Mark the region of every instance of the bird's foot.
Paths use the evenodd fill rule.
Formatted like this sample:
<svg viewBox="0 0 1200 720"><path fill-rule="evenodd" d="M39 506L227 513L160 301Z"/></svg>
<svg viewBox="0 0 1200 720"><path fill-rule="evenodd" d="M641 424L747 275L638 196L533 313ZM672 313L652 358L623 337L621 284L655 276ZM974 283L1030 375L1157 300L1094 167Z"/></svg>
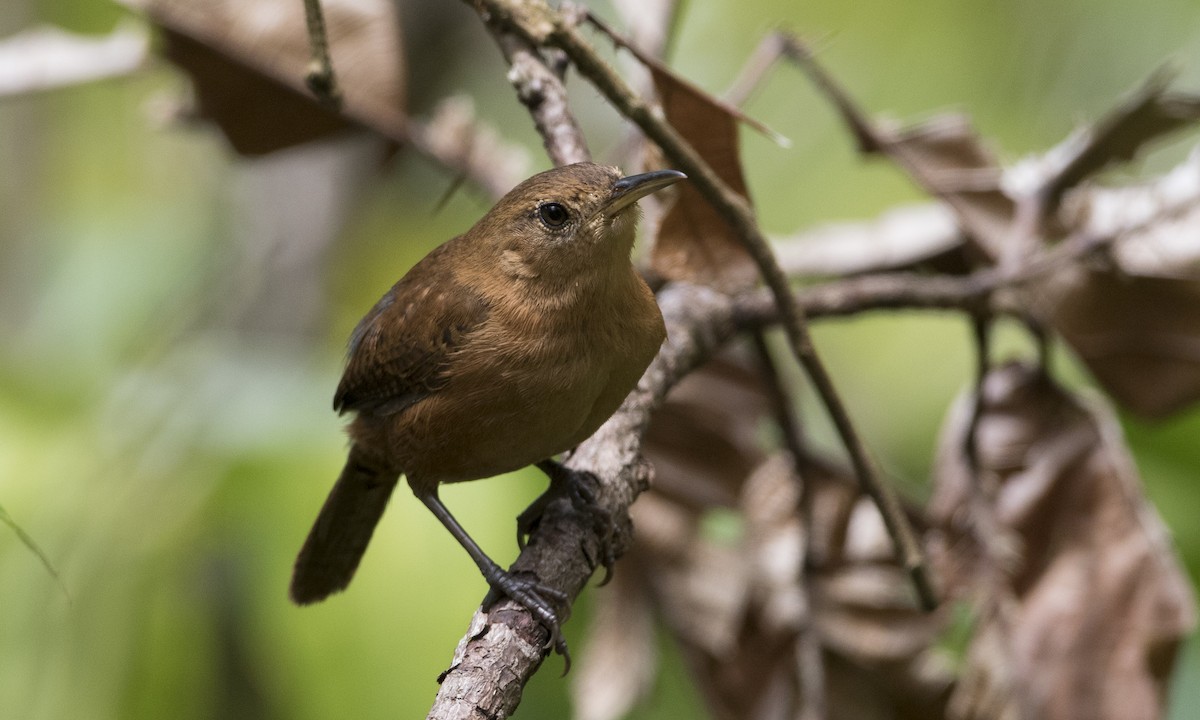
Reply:
<svg viewBox="0 0 1200 720"><path fill-rule="evenodd" d="M563 619L569 614L568 594L543 584L533 578L518 575L508 572L494 564L482 573L491 588L483 603L484 608L489 608L502 597L508 597L528 610L549 632L547 647L551 647L564 658L564 675L569 672L571 661L566 641L561 632L561 623L555 605L564 608Z"/></svg>
<svg viewBox="0 0 1200 720"><path fill-rule="evenodd" d="M550 487L517 517L517 537L519 547L523 549L550 503L565 495L569 500L574 510L590 519L599 538L601 556L598 561L592 560L594 566L604 566L605 574L600 585L607 584L611 579L616 556L613 548L616 526L611 516L596 498L596 490L601 482L593 472L568 469L559 462L549 459L536 464L550 479Z"/></svg>

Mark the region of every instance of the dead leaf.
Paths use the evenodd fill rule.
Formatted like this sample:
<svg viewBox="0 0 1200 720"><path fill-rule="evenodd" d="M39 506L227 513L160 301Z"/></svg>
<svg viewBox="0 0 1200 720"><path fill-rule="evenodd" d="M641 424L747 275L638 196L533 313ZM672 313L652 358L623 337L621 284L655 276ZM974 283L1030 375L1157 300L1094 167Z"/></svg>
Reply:
<svg viewBox="0 0 1200 720"><path fill-rule="evenodd" d="M892 122L876 122L852 100L849 94L817 61L812 51L798 38L786 36L789 57L796 61L822 93L829 98L854 136L861 152L886 155L898 164L925 191L947 203L954 211L963 230L972 242L975 249L989 259L995 259L1009 237L1016 204L1000 187L1001 167L964 115L944 114L905 129Z"/></svg>
<svg viewBox="0 0 1200 720"><path fill-rule="evenodd" d="M1154 74L1124 102L1092 125L1075 133L1047 156L1058 166L1043 185L1042 192L1048 201L1047 212L1054 211L1065 192L1087 178L1115 163L1133 160L1145 144L1157 138L1200 120L1200 96L1168 92L1171 73L1161 71Z"/></svg>
<svg viewBox="0 0 1200 720"><path fill-rule="evenodd" d="M1091 187L1073 192L1068 198L1063 211L1063 221L1073 234L1093 238L1116 238L1111 252L1120 270L1127 274L1182 278L1200 277L1200 243L1196 242L1195 228L1200 225L1200 147L1185 161L1152 182L1113 187Z"/></svg>
<svg viewBox="0 0 1200 720"><path fill-rule="evenodd" d="M1145 417L1164 417L1200 400L1200 269L1200 247L1195 230L1200 223L1200 153L1193 153L1188 160L1153 182L1125 187L1075 189L1067 198L1059 218L1073 237L1106 241L1104 262L1085 267L1074 266L1044 278L1029 289L1028 302L1059 332L1110 395L1127 408Z"/></svg>
<svg viewBox="0 0 1200 720"><path fill-rule="evenodd" d="M943 203L927 203L899 206L884 212L875 219L856 222L843 222L820 225L790 237L773 239L772 246L781 267L789 277L841 276L901 269L924 263L961 245L961 235L954 215Z"/></svg>
<svg viewBox="0 0 1200 720"><path fill-rule="evenodd" d="M1078 270L1071 273L1071 281L1060 279L1064 286L1054 307L1051 322L1108 393L1126 407L1140 415L1152 418L1164 417L1200 401L1200 280L1122 274L1114 270Z"/></svg>
<svg viewBox="0 0 1200 720"><path fill-rule="evenodd" d="M678 194L659 225L652 253L652 266L663 276L672 280L684 280L712 286L725 291L733 291L751 286L757 278L757 268L735 231L692 184L680 183ZM741 116L730 107L657 64L648 65L667 119L733 191L748 199L748 194L742 170L738 145L738 122Z"/></svg>
<svg viewBox="0 0 1200 720"><path fill-rule="evenodd" d="M902 167L919 186L951 207L968 238L974 261L992 263L1017 255L1061 228L1046 228L1046 221L1053 220L1064 193L1113 163L1132 159L1150 141L1200 120L1200 96L1167 92L1168 74L1156 73L1128 100L1092 126L1079 131L1050 152L1022 162L1002 172L1001 167L964 115L944 114L907 128L874 120L854 102L847 91L817 63L813 52L796 37L785 36L791 56L839 111L863 153L885 154Z"/></svg>
<svg viewBox="0 0 1200 720"><path fill-rule="evenodd" d="M739 362L727 355L710 361L702 369L687 375L671 392L662 408L656 412L645 437L646 455L655 468L655 492L684 506L698 510L715 507L735 507L743 480L768 457L760 431L770 417L771 401L761 379Z"/></svg>
<svg viewBox="0 0 1200 720"><path fill-rule="evenodd" d="M585 648L570 689L577 720L616 720L626 715L639 702L644 699L653 687L658 665L657 644L652 604L644 584L637 582L634 574L628 571L615 574L610 584L596 592Z"/></svg>
<svg viewBox="0 0 1200 720"><path fill-rule="evenodd" d="M947 203L958 216L961 226L989 258L998 257L1001 249L1009 239L1016 208L1014 201L1000 189L1001 170L993 154L987 149L968 119L963 115L945 114L904 129L882 126L880 152L892 157L929 193Z"/></svg>
<svg viewBox="0 0 1200 720"><path fill-rule="evenodd" d="M984 384L984 408L977 433L981 470L977 481L968 470L962 449L970 414L967 400L960 400L947 422L940 441L930 513L950 530L944 549L950 558L945 567L962 569L946 575L952 591L990 611L980 613L963 682L952 701L959 718L1035 717L1050 720L1149 720L1162 717L1166 685L1180 641L1194 625L1194 598L1161 522L1147 502L1114 418L1103 407L1078 401L1033 367L1012 362L990 372ZM998 562L989 547L996 532L1012 535L1017 551L1012 562ZM997 692L1010 700L997 706Z"/></svg>
<svg viewBox="0 0 1200 720"><path fill-rule="evenodd" d="M773 403L766 386L734 352L689 376L667 399L666 408L653 418L645 452L655 467L655 486L632 506L636 541L617 572L635 573L679 647L713 717L734 720L822 716L829 718L931 720L941 717L952 675L931 661L929 650L942 621L915 609L906 574L894 563L890 542L877 511L848 472L810 457L803 459L798 481L791 457L771 449L763 430L771 420ZM709 526L714 518L735 529L714 535ZM864 686L878 691L874 698L863 697Z"/></svg>
<svg viewBox="0 0 1200 720"><path fill-rule="evenodd" d="M121 0L126 6L144 11L164 32L166 56L189 74L195 86L200 114L217 125L240 155L260 155L330 135L356 125L368 125L388 138L404 138L405 83L398 16L394 3L383 0L327 0L323 3L333 65L345 100L342 115L321 106L304 86L304 77L311 57L302 4L294 0L215 0L198 4L184 0Z"/></svg>

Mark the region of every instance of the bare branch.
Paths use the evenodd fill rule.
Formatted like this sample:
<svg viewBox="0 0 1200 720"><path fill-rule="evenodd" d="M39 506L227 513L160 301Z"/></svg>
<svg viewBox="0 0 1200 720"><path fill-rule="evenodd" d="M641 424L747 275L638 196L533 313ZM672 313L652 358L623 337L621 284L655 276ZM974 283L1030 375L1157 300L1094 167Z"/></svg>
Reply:
<svg viewBox="0 0 1200 720"><path fill-rule="evenodd" d="M507 78L517 92L518 98L529 110L549 156L556 167L592 159L582 132L570 110L564 83L565 65L554 70L539 50L538 38L513 32L511 22L507 16L494 14L487 3L476 3L475 7L488 27L510 67ZM520 8L536 17L536 6L532 11L528 8Z"/></svg>
<svg viewBox="0 0 1200 720"><path fill-rule="evenodd" d="M669 337L637 387L615 414L567 460L568 467L593 473L602 481L595 501L614 518L628 519L628 507L649 484L649 467L640 459L643 434L652 414L673 385L707 358L734 333L731 298L704 287L673 283L659 297ZM442 686L427 718L441 720L508 717L518 704L525 684L547 655L547 631L511 600L504 600L489 609L476 611L468 632L456 649L452 666L442 675ZM513 572L535 571L541 583L576 597L593 572L602 541L592 524L578 517L566 502L551 503L531 541L512 567ZM629 527L617 539L619 553L630 540Z"/></svg>

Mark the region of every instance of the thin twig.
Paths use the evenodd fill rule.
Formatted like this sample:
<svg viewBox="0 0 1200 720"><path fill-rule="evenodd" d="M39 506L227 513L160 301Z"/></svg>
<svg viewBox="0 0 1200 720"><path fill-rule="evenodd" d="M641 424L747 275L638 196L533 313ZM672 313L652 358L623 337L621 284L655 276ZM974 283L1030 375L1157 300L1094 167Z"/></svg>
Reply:
<svg viewBox="0 0 1200 720"><path fill-rule="evenodd" d="M552 162L556 167L592 159L582 131L570 110L562 72L556 72L539 52L539 45L528 37L514 32L497 17L485 12L482 5L477 8L510 67L507 77L517 92L518 98L528 109Z"/></svg>
<svg viewBox="0 0 1200 720"><path fill-rule="evenodd" d="M332 64L323 12L320 0L304 0L306 23L312 57L305 79L305 83L312 93L324 104L335 109L340 109L342 98Z"/></svg>
<svg viewBox="0 0 1200 720"><path fill-rule="evenodd" d="M803 460L807 455L804 448L803 436L799 419L791 401L791 395L786 388L773 357L762 328L750 332L763 379L772 401L772 409L781 434L784 446L792 456L794 468L798 471Z"/></svg>
<svg viewBox="0 0 1200 720"><path fill-rule="evenodd" d="M985 407L984 396L984 384L990 369L992 317L983 311L971 314L971 321L976 353L976 363L973 392L972 391L970 416L964 438L964 455L970 475L976 487L980 486L979 475L981 467L979 454L978 431Z"/></svg>
<svg viewBox="0 0 1200 720"><path fill-rule="evenodd" d="M775 31L764 36L756 47L733 83L724 94L725 101L737 106L742 106L760 86L770 71L776 67L780 59L785 57L786 42L782 33Z"/></svg>
<svg viewBox="0 0 1200 720"><path fill-rule="evenodd" d="M0 505L0 524L6 525L16 534L18 538L40 561L45 569L57 584L69 603L71 602L71 597L66 585L62 578L47 554L38 544L9 514L4 508Z"/></svg>
<svg viewBox="0 0 1200 720"><path fill-rule="evenodd" d="M773 405L773 411L782 436L783 442L791 457L793 467L792 472L798 486L798 507L805 523L810 521L813 496L810 485L803 480L802 468L808 455L805 449L801 425L787 388L775 362L762 329L750 332L762 375ZM803 615L798 631L795 650L796 671L798 679L797 689L802 703L797 717L801 720L821 720L826 717L825 671L820 638L812 622L812 584L804 580L808 557L803 557L797 570L799 587L805 598Z"/></svg>

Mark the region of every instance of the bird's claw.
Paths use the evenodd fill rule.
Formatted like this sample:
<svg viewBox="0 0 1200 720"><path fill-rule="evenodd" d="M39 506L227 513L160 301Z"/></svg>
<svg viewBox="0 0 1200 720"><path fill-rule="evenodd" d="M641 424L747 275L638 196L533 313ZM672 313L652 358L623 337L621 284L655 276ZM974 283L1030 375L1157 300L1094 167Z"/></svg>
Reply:
<svg viewBox="0 0 1200 720"><path fill-rule="evenodd" d="M549 632L546 648L551 647L564 658L564 675L569 672L571 660L566 641L561 631L561 624L558 613L548 600L564 608L569 613L569 596L561 591L543 584L535 579L506 572L498 566L493 566L490 573L484 575L491 589L484 601L484 608L490 607L503 596L509 598L529 611Z"/></svg>
<svg viewBox="0 0 1200 720"><path fill-rule="evenodd" d="M599 585L604 586L611 580L613 566L617 557L613 549L616 527L612 517L596 499L596 489L600 484L599 478L589 471L569 469L557 461L546 460L537 464L550 480L550 487L517 517L517 538L519 547L523 549L550 503L565 495L576 512L589 517L600 540L601 556L598 560L588 557L593 566L604 566L605 574Z"/></svg>

